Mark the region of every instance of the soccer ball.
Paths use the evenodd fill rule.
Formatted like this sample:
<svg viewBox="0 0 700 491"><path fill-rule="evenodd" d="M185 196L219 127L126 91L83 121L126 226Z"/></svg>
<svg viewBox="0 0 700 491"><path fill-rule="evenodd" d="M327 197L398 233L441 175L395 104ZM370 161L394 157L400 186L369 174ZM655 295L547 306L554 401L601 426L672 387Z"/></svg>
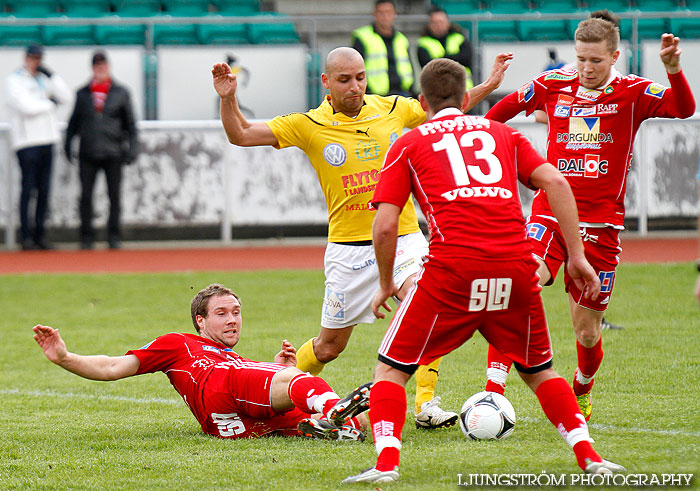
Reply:
<svg viewBox="0 0 700 491"><path fill-rule="evenodd" d="M505 397L497 393L484 391L473 395L462 405L460 416L460 426L465 436L470 439L478 440L505 439L513 432L516 420L514 408Z"/></svg>

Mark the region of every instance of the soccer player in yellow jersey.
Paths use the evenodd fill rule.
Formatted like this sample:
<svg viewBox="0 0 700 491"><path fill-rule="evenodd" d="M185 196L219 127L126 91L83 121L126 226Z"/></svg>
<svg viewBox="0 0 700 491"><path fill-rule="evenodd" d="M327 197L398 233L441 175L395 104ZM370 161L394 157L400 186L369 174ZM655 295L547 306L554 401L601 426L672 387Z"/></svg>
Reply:
<svg viewBox="0 0 700 491"><path fill-rule="evenodd" d="M320 333L301 346L297 353L297 368L316 375L345 349L354 327L359 323L371 323L376 320L371 309L371 302L378 287L378 274L371 238L375 211L369 205L387 150L406 128L414 128L425 121L425 114L416 100L399 96L366 95L366 78L364 60L353 48L339 47L329 53L322 78L323 85L330 92L318 108L306 112L279 116L267 122L248 122L240 111L236 97L237 78L226 63L217 63L212 70L214 87L221 99L221 119L229 141L240 146L270 145L279 148L297 146L305 152L316 172L327 203L329 219L329 233L324 262L326 279ZM394 273L395 296L401 300L412 285L423 255L427 253L428 245L419 228L413 203L410 199L401 212ZM440 409L438 397L433 397L440 359L428 366L420 367L417 373L416 425L422 429L455 425L459 415ZM498 56L488 80L470 90L470 109L499 86L512 55L504 52Z"/></svg>

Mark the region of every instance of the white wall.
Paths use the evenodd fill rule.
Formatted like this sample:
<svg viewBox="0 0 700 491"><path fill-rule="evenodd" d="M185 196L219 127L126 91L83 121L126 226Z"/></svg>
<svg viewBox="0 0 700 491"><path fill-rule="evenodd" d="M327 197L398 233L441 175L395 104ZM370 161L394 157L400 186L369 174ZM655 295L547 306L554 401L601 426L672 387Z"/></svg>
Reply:
<svg viewBox="0 0 700 491"><path fill-rule="evenodd" d="M112 74L115 79L129 88L131 93L136 119L142 119L144 112L144 88L143 47L99 47L107 53L111 68ZM46 47L43 62L48 68L57 73L67 82L68 86L75 90L88 83L92 74L91 63L93 51L98 47ZM0 96L0 121L5 122L9 120L5 98L5 80L7 75L23 65L25 56L25 48L3 48L0 52L0 83L2 87L2 92ZM58 115L59 121L68 121L74 105L66 104L58 107Z"/></svg>
<svg viewBox="0 0 700 491"><path fill-rule="evenodd" d="M219 112L219 99L213 88L211 70L214 63L226 61L228 55L234 55L241 70L238 93L239 105L249 110L245 115L252 119L269 119L277 115L307 110L306 84L307 48L303 45L266 46L162 47L157 48L158 64L158 119L163 120L194 120L217 119Z"/></svg>
<svg viewBox="0 0 700 491"><path fill-rule="evenodd" d="M682 50L681 59L681 66L696 99L696 103L700 103L700 63L697 62L700 58L700 40L690 41L681 39L679 46ZM643 41L642 46L641 62L642 64L642 75L665 85L668 85L668 80L665 69L659 57L660 41Z"/></svg>

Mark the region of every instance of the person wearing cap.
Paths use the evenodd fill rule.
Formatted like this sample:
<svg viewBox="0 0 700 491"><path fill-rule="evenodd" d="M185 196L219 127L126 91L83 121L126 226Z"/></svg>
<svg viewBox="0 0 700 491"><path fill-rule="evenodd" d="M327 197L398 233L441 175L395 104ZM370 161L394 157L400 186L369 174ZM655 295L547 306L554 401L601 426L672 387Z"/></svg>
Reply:
<svg viewBox="0 0 700 491"><path fill-rule="evenodd" d="M103 169L106 178L110 207L108 223L108 244L111 249L121 248L120 215L120 193L123 165L132 163L136 155L137 133L129 90L111 78L110 66L104 51L96 51L92 58L92 77L89 83L77 91L75 106L66 131L65 150L68 160L72 161L72 141L75 136L80 136L80 142L78 154L81 186L80 209L81 224L80 229L81 249L93 249L95 240L95 233L92 222L93 216L93 191L97 173Z"/></svg>
<svg viewBox="0 0 700 491"><path fill-rule="evenodd" d="M65 81L58 75L53 73L42 64L44 51L42 46L34 44L27 47L23 66L12 72L6 79L6 99L10 116L10 131L12 148L16 152L21 171L21 189L19 206L21 234L21 246L23 250L42 249L52 249L51 244L46 240L45 223L48 212L50 185L53 160L53 145L61 140L56 111L57 104L70 102L71 92ZM29 210L33 194L36 194L33 210Z"/></svg>

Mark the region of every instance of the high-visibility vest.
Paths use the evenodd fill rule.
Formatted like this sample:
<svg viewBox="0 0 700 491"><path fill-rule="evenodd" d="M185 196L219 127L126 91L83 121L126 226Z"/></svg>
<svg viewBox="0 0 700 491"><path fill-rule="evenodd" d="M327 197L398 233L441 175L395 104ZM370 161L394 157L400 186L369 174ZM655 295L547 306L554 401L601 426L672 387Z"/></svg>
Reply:
<svg viewBox="0 0 700 491"><path fill-rule="evenodd" d="M388 95L390 88L390 82L388 72L388 60L386 44L381 36L375 32L372 25L368 25L353 31L353 37L359 39L364 48L364 57L368 91L380 95ZM401 33L396 31L392 41L392 47L396 65L397 73L401 81L401 89L406 92L410 92L414 82L413 69L409 55L409 40Z"/></svg>
<svg viewBox="0 0 700 491"><path fill-rule="evenodd" d="M417 43L418 47L426 49L431 59L441 58L447 55L454 55L459 53L461 45L465 40L464 35L458 32L453 32L448 35L446 39L446 48L440 41L433 37L429 36L420 37ZM466 86L467 90L473 87L472 73L469 67L465 67L466 73Z"/></svg>

